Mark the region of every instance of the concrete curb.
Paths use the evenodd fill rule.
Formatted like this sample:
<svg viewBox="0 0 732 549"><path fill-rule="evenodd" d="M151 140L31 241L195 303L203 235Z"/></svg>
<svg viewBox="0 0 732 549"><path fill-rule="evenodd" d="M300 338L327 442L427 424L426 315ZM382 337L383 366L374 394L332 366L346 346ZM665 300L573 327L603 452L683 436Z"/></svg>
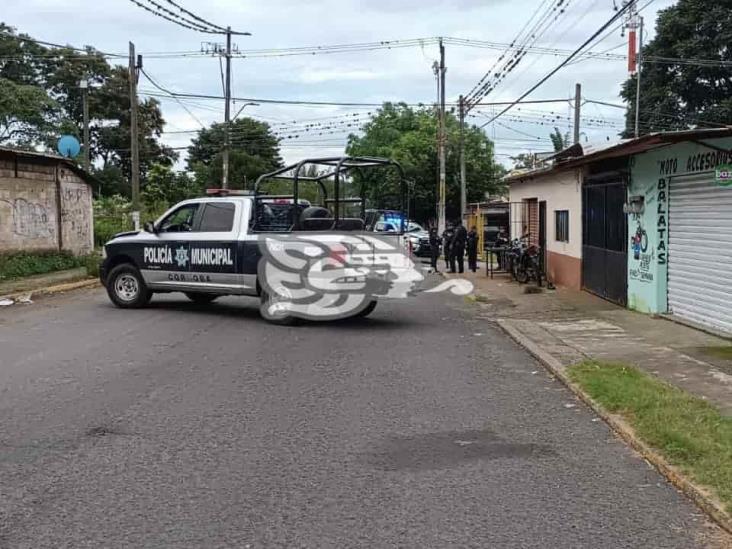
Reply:
<svg viewBox="0 0 732 549"><path fill-rule="evenodd" d="M673 485L681 491L714 520L725 531L732 534L732 516L726 512L721 502L705 489L695 484L685 476L679 469L667 462L665 458L642 441L636 434L634 430L623 418L604 409L600 404L596 402L578 385L569 378L566 372L566 368L560 361L524 335L506 320L498 319L495 323L510 336L517 343L524 348L545 366L550 373L556 377L610 426L613 431L636 451Z"/></svg>
<svg viewBox="0 0 732 549"><path fill-rule="evenodd" d="M99 279L95 278L85 278L87 279L64 283L37 289L17 292L0 296L3 299L10 299L14 300L22 296L33 295L50 295L63 292L90 287L101 286Z"/></svg>

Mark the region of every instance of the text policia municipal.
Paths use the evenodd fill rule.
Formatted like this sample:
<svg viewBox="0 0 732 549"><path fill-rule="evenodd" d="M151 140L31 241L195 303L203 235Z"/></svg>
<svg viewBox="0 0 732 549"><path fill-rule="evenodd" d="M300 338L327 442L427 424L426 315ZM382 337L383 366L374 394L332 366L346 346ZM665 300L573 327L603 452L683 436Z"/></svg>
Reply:
<svg viewBox="0 0 732 549"><path fill-rule="evenodd" d="M198 265L229 266L233 265L232 253L230 248L191 248L190 251L187 247L183 246L176 248L166 246L162 247L145 247L143 253L143 262L147 264L164 264L168 265L176 263L181 267L185 266L190 262L191 265Z"/></svg>

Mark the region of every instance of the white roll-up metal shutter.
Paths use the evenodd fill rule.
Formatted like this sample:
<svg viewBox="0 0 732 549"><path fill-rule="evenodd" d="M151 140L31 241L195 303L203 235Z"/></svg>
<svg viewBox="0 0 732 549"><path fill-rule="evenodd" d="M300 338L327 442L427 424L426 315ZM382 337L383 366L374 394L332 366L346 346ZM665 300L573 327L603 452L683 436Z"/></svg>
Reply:
<svg viewBox="0 0 732 549"><path fill-rule="evenodd" d="M672 314L681 318L732 334L732 188L715 185L713 172L696 175L670 179L668 293L669 309Z"/></svg>

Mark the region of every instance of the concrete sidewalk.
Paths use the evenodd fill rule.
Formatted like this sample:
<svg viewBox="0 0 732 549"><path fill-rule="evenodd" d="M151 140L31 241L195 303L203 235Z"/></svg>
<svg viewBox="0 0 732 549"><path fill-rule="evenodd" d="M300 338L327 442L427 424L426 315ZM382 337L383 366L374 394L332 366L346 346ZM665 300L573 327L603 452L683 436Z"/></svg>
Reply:
<svg viewBox="0 0 732 549"><path fill-rule="evenodd" d="M71 269L36 275L8 281L0 282L0 298L12 297L22 293L43 293L50 289L58 287L63 287L78 282L89 280L89 276L85 267Z"/></svg>
<svg viewBox="0 0 732 549"><path fill-rule="evenodd" d="M630 363L718 406L724 414L732 416L732 342L661 318L656 318L627 310L587 293L562 289L552 290L542 289L540 293L526 293L527 285L520 285L512 281L505 275L496 275L492 281L483 271L458 275L470 280L475 286L479 317L498 324L527 344L540 348L565 366L587 358Z"/></svg>

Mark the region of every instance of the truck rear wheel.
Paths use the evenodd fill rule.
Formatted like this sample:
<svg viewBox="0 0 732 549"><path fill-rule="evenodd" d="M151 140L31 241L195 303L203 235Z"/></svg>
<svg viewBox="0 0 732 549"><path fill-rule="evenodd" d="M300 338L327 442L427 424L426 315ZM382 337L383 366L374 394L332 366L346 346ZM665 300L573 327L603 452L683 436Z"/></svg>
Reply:
<svg viewBox="0 0 732 549"><path fill-rule="evenodd" d="M137 268L130 264L121 264L112 269L107 278L106 290L111 300L117 307L124 308L140 308L146 306L152 297L152 293L147 287L142 276Z"/></svg>
<svg viewBox="0 0 732 549"><path fill-rule="evenodd" d="M375 309L377 305L378 301L376 300L371 300L368 305L358 313L354 316L357 318L362 318L367 316L371 314Z"/></svg>
<svg viewBox="0 0 732 549"><path fill-rule="evenodd" d="M277 310L276 306L278 301L277 297L272 297L267 292L262 289L260 299L260 313L262 317L270 323L278 325L285 325L287 326L295 324L296 318L287 313L287 311ZM275 310L271 310L273 305L275 306Z"/></svg>

